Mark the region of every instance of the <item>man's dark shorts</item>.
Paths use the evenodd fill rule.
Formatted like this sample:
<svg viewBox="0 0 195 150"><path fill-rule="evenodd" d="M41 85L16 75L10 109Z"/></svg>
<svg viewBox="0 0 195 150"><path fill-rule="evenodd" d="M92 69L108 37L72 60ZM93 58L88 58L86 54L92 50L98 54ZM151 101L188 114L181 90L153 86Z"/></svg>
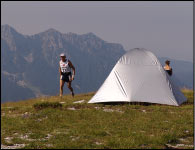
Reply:
<svg viewBox="0 0 195 150"><path fill-rule="evenodd" d="M68 73L61 73L61 78L59 78L65 82L70 82L71 74L71 72L66 72Z"/></svg>

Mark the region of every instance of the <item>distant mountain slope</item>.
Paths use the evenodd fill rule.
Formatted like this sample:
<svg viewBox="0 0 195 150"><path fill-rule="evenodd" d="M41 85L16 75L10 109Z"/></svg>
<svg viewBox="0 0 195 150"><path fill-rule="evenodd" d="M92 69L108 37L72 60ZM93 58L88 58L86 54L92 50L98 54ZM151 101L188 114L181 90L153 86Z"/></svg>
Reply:
<svg viewBox="0 0 195 150"><path fill-rule="evenodd" d="M1 55L2 79L3 81L1 85L2 91L1 101L16 100L26 99L28 97L43 95L55 95L59 93L59 77L58 68L60 58L59 57L60 53L65 52L68 57L76 67L76 75L73 84L76 93L79 93L98 90L98 88L109 73L116 62L125 52L125 51L121 44L109 43L101 39L92 33L78 35L73 33L63 34L54 29L50 29L44 32L30 36L23 35L19 33L14 29L8 25L3 25L1 28ZM10 77L15 77L15 80L11 80ZM70 91L65 88L66 93ZM10 86L12 89L8 90ZM21 92L17 91L20 89Z"/></svg>
<svg viewBox="0 0 195 150"><path fill-rule="evenodd" d="M15 82L14 78L10 77L11 76L7 76L3 74L1 76L1 96L2 98L14 101L17 101L21 99L27 99L35 97L35 94L30 89L26 88L23 86L22 85L22 83L18 82L19 83ZM19 85L20 83L21 85ZM21 96L22 94L22 98Z"/></svg>

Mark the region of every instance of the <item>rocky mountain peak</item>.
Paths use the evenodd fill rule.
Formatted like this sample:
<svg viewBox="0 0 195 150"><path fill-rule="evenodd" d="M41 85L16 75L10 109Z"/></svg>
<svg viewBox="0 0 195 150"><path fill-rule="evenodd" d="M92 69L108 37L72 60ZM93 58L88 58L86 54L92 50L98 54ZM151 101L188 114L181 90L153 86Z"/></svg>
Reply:
<svg viewBox="0 0 195 150"><path fill-rule="evenodd" d="M50 28L44 32L49 33L60 33L61 34L59 31L53 28Z"/></svg>
<svg viewBox="0 0 195 150"><path fill-rule="evenodd" d="M94 33L90 32L83 35L91 37L97 37Z"/></svg>
<svg viewBox="0 0 195 150"><path fill-rule="evenodd" d="M1 29L3 33L4 32L14 30L14 31L16 30L9 25L7 24L4 25L1 25Z"/></svg>
<svg viewBox="0 0 195 150"><path fill-rule="evenodd" d="M2 38L3 42L6 42L10 50L14 51L18 48L16 48L15 38L13 38L19 35L19 34L15 29L10 26L6 24L7 25L2 25L1 28L1 40Z"/></svg>
<svg viewBox="0 0 195 150"><path fill-rule="evenodd" d="M1 38L9 38L10 36L10 39L13 35L14 34L18 33L17 32L15 29L10 26L6 24L7 25L2 25L1 28Z"/></svg>
<svg viewBox="0 0 195 150"><path fill-rule="evenodd" d="M43 36L59 36L63 34L57 30L53 28L49 28L49 29L45 31L38 34L38 35Z"/></svg>

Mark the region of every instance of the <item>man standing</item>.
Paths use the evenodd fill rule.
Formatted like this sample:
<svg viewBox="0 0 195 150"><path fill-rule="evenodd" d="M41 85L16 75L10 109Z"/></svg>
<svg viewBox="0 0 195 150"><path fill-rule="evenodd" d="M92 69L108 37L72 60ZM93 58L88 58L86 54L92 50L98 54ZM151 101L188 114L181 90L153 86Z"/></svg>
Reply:
<svg viewBox="0 0 195 150"><path fill-rule="evenodd" d="M70 60L66 59L66 55L63 53L60 55L61 59L59 63L60 67L59 66L60 78L60 96L64 95L63 94L63 87L65 82L67 82L67 86L70 90L73 97L74 97L73 87L72 89L71 84L71 83L74 79L75 73L75 68L71 62ZM73 70L73 74L71 73L71 69Z"/></svg>

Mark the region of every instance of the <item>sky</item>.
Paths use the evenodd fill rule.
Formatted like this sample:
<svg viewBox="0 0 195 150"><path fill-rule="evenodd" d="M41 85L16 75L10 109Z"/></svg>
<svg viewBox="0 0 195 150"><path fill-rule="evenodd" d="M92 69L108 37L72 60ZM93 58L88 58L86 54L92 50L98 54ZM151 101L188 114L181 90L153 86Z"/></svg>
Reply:
<svg viewBox="0 0 195 150"><path fill-rule="evenodd" d="M112 1L97 1L93 2L87 1L67 1L33 1L19 1L15 2L11 1L7 1L1 2L1 25L7 24L11 26L21 33L27 35L32 35L46 30L50 28L53 28L63 33L74 32L72 33L83 34L91 32L107 42L122 44L126 51L134 48L145 48L151 51L159 57L168 57L174 59L183 60L193 62L193 1L155 1L140 2L138 1Z"/></svg>

